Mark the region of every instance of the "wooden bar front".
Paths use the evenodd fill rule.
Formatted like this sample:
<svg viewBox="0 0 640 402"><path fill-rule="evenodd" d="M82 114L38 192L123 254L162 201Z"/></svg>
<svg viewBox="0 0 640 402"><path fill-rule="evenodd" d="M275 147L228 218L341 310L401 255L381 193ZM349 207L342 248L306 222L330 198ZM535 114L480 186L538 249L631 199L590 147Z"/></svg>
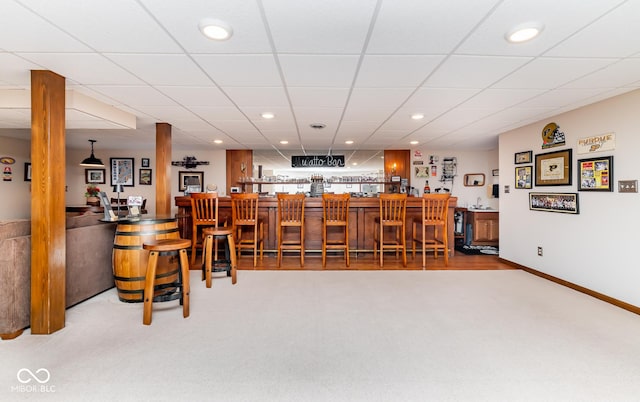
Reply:
<svg viewBox="0 0 640 402"><path fill-rule="evenodd" d="M349 220L349 240L351 252L373 252L374 217L379 216L379 198L352 198L350 207ZM322 244L322 198L308 197L305 202L305 247L307 252L317 252L321 250ZM264 221L265 239L265 251L276 251L277 245L276 227L277 211L277 200L273 197L261 197L259 201L259 217ZM177 217L182 238L191 238L191 212L190 197L180 196L174 199L179 209ZM407 197L406 234L408 250L411 250L412 224L415 218L421 220L422 210L422 197ZM451 197L448 214L448 232L451 257L455 254L454 247L454 211L457 201L457 197ZM219 222L226 222L231 226L231 197L220 197L219 202ZM418 223L418 231L420 227Z"/></svg>

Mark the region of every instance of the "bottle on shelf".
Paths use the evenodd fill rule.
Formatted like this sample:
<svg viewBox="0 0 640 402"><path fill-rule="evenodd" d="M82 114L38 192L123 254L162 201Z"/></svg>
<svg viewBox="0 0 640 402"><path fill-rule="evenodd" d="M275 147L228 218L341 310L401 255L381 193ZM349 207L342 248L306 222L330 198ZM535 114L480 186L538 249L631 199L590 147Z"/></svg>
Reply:
<svg viewBox="0 0 640 402"><path fill-rule="evenodd" d="M429 182L427 179L425 182L424 190L424 194L429 194L431 192L429 184Z"/></svg>

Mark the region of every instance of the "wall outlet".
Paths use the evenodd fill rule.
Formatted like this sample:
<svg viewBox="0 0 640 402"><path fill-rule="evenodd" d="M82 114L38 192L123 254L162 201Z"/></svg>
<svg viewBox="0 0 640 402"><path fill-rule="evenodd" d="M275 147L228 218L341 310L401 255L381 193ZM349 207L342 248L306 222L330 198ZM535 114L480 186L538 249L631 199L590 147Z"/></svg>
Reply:
<svg viewBox="0 0 640 402"><path fill-rule="evenodd" d="M543 256L543 248L540 246L538 246L537 249L537 255L539 256Z"/></svg>

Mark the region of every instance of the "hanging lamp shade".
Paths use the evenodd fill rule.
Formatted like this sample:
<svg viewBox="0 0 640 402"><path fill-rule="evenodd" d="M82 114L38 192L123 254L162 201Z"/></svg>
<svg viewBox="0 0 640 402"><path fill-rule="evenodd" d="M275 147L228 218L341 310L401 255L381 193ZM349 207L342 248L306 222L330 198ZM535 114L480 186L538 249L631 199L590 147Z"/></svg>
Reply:
<svg viewBox="0 0 640 402"><path fill-rule="evenodd" d="M104 167L104 163L99 159L94 156L94 151L93 144L98 141L94 140L88 140L91 144L91 153L90 157L84 159L80 164L80 166L95 167Z"/></svg>

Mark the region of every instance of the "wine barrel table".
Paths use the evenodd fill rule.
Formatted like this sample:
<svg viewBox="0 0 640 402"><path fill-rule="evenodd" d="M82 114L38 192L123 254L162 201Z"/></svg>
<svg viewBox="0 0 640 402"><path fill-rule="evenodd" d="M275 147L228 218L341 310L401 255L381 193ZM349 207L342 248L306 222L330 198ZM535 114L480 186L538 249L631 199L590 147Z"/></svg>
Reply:
<svg viewBox="0 0 640 402"><path fill-rule="evenodd" d="M143 243L155 240L166 239L179 239L180 235L177 220L173 218L146 218L142 219L120 219L116 229L113 248L113 256L112 260L114 277L119 299L124 302L134 303L143 302L145 278L149 255L148 251L143 249ZM164 255L159 255L155 284L161 286L170 287L177 282L179 269L178 258L175 254L171 255Z"/></svg>

